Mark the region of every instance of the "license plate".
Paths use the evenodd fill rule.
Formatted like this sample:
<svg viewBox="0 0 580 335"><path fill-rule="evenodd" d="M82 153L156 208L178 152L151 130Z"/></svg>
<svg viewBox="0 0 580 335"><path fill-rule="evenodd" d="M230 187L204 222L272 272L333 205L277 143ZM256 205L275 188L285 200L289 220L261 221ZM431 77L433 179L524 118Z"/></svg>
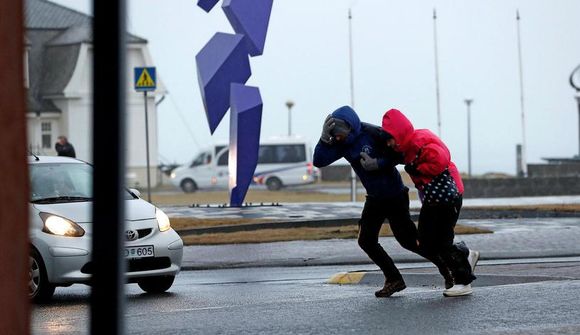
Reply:
<svg viewBox="0 0 580 335"><path fill-rule="evenodd" d="M125 250L125 257L131 259L153 257L155 256L154 252L154 248L153 244L148 246L144 246L126 247Z"/></svg>

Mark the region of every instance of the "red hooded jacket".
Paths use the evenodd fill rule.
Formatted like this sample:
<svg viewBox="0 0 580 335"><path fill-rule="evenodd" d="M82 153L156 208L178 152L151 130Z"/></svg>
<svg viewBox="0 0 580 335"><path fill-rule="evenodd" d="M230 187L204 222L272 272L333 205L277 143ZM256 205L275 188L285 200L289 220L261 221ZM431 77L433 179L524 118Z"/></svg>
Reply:
<svg viewBox="0 0 580 335"><path fill-rule="evenodd" d="M459 193L463 195L464 187L461 178L456 166L451 160L451 156L449 151L445 144L433 133L426 129L421 129L415 130L412 124L399 110L391 109L384 114L382 122L382 128L394 137L396 145L394 150L403 153L405 165L414 162L419 175L411 177L417 189L422 190L424 185L428 183L435 177L447 169L457 185ZM417 154L420 150L419 156L416 160Z"/></svg>

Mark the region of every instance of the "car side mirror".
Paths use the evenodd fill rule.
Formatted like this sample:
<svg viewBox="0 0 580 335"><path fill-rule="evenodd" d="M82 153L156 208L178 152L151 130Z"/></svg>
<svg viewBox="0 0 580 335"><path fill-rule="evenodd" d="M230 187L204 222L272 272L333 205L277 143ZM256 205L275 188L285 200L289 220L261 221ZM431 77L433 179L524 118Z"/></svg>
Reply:
<svg viewBox="0 0 580 335"><path fill-rule="evenodd" d="M136 190L138 189L130 188L129 191L134 195L139 198L140 198L141 194L140 191Z"/></svg>

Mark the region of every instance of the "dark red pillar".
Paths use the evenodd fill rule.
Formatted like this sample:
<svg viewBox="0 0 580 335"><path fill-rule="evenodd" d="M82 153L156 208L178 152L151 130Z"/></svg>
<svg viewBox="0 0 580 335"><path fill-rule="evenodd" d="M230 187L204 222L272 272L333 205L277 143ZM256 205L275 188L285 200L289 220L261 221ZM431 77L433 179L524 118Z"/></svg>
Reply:
<svg viewBox="0 0 580 335"><path fill-rule="evenodd" d="M0 0L0 93L0 287L0 301L2 308L0 315L0 334L29 334L28 269L28 205L29 195L27 155L26 151L25 96L23 64L24 55L23 50L23 0Z"/></svg>

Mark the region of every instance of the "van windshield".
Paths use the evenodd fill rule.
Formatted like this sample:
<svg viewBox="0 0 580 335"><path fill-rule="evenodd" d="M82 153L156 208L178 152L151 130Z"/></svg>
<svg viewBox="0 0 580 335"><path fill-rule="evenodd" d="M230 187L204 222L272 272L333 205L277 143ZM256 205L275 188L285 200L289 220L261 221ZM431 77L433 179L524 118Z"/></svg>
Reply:
<svg viewBox="0 0 580 335"><path fill-rule="evenodd" d="M190 167L194 167L203 165L208 164L211 162L211 156L209 152L204 152L200 154L191 162Z"/></svg>

